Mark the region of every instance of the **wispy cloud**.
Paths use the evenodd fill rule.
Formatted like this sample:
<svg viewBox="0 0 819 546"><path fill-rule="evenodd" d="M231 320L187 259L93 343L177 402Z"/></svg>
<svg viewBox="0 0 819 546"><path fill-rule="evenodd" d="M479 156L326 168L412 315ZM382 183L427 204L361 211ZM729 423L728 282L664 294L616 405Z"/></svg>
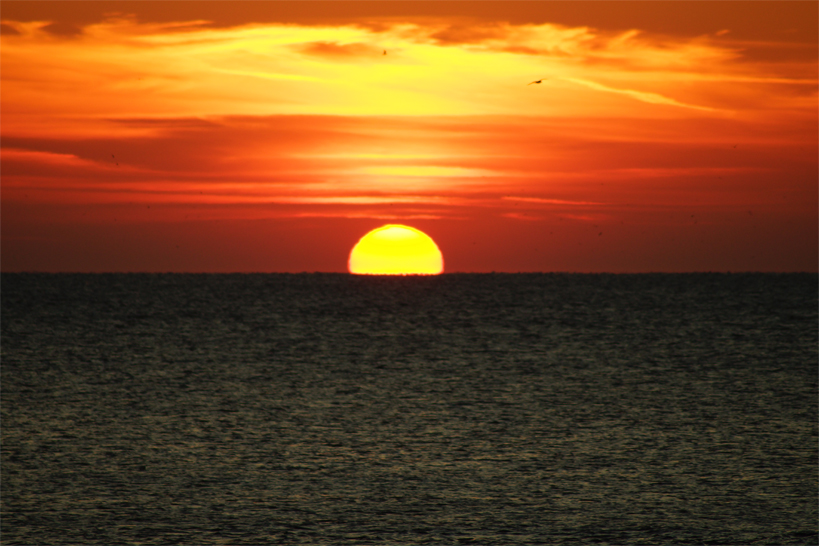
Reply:
<svg viewBox="0 0 819 546"><path fill-rule="evenodd" d="M624 95L649 104L661 104L693 109L708 112L714 112L719 111L718 109L684 103L657 93L641 91L630 89L621 89L615 88L591 81L577 78L565 77L561 77L560 79L582 85L595 90Z"/></svg>
<svg viewBox="0 0 819 546"><path fill-rule="evenodd" d="M637 215L647 224L666 227L707 207L710 226L726 226L720 236L729 243L753 204L757 219L768 213L771 255L787 241L809 241L792 226L815 225L817 124L815 47L733 39L731 33L696 36L662 36L640 31L610 32L590 27L439 18L383 19L355 23L212 25L200 20L149 24L125 16L83 26L54 26L52 21L2 21L2 90L3 237L34 242L53 225L130 223L134 225L183 224L191 219L237 223L252 219L290 219L296 226L319 225L335 234L344 219L440 221L459 234L482 231L490 238L535 236L531 225L559 222L586 229L588 223L622 224ZM773 217L799 219L779 228Z"/></svg>
<svg viewBox="0 0 819 546"><path fill-rule="evenodd" d="M555 199L532 197L504 196L501 199L512 201L550 205L560 205L583 206L596 206L605 205L605 203L598 202Z"/></svg>
<svg viewBox="0 0 819 546"><path fill-rule="evenodd" d="M244 114L437 115L515 114L540 115L586 115L601 109L573 100L573 86L543 85L542 101L526 83L541 77L580 85L593 92L632 98L645 104L669 106L715 114L729 106L707 93L707 79L717 77L739 85L771 74L753 74L752 66L736 64L737 53L716 39L683 40L645 35L634 32L611 34L584 27L566 28L553 25L491 24L477 27L459 26L437 21L384 24L377 27L352 26L328 27L285 25L260 25L215 29L194 22L178 25L141 24L129 19L115 19L83 28L81 39L55 41L42 24L5 22L18 33L3 36L4 101L16 106L7 118L14 123L21 115L164 116ZM686 89L668 84L676 80L687 81ZM777 76L779 84L788 84L790 79Z"/></svg>
<svg viewBox="0 0 819 546"><path fill-rule="evenodd" d="M486 169L481 169L431 165L376 165L372 166L361 167L359 170L364 173L372 175L381 175L397 177L473 177L500 176L502 173Z"/></svg>

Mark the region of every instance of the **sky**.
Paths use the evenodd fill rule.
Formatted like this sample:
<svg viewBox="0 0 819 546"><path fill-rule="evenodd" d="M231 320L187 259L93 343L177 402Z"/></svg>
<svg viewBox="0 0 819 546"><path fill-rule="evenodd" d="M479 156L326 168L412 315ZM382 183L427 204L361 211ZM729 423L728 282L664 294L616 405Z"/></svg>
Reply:
<svg viewBox="0 0 819 546"><path fill-rule="evenodd" d="M816 271L819 260L819 36L819 2L625 2L313 2L18 2L4 0L0 12L0 265L3 271L86 272L346 272L349 252L365 233L385 224L406 224L431 236L443 253L445 272L577 272Z"/></svg>

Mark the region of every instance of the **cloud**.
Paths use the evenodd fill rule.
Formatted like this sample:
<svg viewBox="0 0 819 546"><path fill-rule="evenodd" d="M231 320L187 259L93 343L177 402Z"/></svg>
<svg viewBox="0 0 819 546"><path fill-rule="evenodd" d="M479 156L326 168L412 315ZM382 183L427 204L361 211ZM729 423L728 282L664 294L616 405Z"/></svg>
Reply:
<svg viewBox="0 0 819 546"><path fill-rule="evenodd" d="M6 23L2 23L0 26L0 35L5 36L18 36L22 34L16 27L11 24Z"/></svg>
<svg viewBox="0 0 819 546"><path fill-rule="evenodd" d="M413 195L409 196L399 195L360 195L348 196L333 195L329 196L280 196L272 198L273 202L285 204L319 204L323 205L330 204L356 205L411 204L415 204L422 203L427 204L450 205L462 200L454 199L450 197L445 197L430 195Z"/></svg>
<svg viewBox="0 0 819 546"><path fill-rule="evenodd" d="M492 170L445 166L431 165L398 165L373 165L360 168L360 172L367 174L379 176L402 177L434 177L438 178L443 177L476 177L497 176L501 174Z"/></svg>
<svg viewBox="0 0 819 546"><path fill-rule="evenodd" d="M118 255L122 262L97 262L97 267L165 270L166 262L150 262L151 253L184 231L217 266L175 264L180 269L232 266L240 248L259 256L284 256L270 245L287 244L297 253L327 255L362 236L358 229L378 221L404 219L439 226L456 249L458 238L484 233L484 242L499 247L480 267L519 267L510 247L549 243L549 255L559 258L561 244L576 256L583 237L623 243L610 252L646 270L668 266L651 258L654 251L616 226L641 223L665 253L736 254L742 237L749 249L767 245L776 268L815 263L817 176L816 40L798 37L805 27L815 35L815 3L796 34L781 34L782 19L759 19L752 31L733 3L641 3L638 8L603 2L588 14L560 3L378 3L282 4L161 3L116 3L117 15L103 16L98 3L10 3L3 6L2 134L4 267L18 269L56 263L54 256ZM706 246L689 237L684 245L672 249L667 242L693 227L692 213L723 246ZM801 261L778 259L797 243ZM561 227L553 231L532 229L534 220ZM769 218L764 230L749 231L751 221ZM415 15L390 18L399 4ZM100 237L111 237L109 247L91 244ZM714 18L689 16L691 11L714 13ZM776 10L802 10L788 2ZM138 244L122 244L127 231Z"/></svg>
<svg viewBox="0 0 819 546"><path fill-rule="evenodd" d="M70 23L58 22L52 22L41 27L42 30L54 36L72 38L79 36L83 33L83 29L79 26Z"/></svg>
<svg viewBox="0 0 819 546"><path fill-rule="evenodd" d="M370 44L362 43L361 42L340 44L336 42L320 41L315 42L310 42L293 46L296 50L306 54L333 60L357 60L363 58L377 58L383 55L383 49Z"/></svg>
<svg viewBox="0 0 819 546"><path fill-rule="evenodd" d="M3 200L14 200L33 188L44 201L127 203L134 199L190 206L225 204L287 207L290 213L336 206L338 212L392 205L410 213L455 217L463 210L519 204L521 208L594 207L675 202L691 188L723 202L760 200L759 181L774 175L792 185L788 191L810 202L805 174L815 168L816 110L802 63L754 65L714 39L675 38L544 24L483 23L470 28L457 21L393 21L377 27L270 25L223 28L206 27L197 22L145 24L132 19L119 19L85 27L81 40L59 40L39 30L43 22L14 24L20 35L3 36ZM540 85L525 85L539 77L549 77ZM726 180L742 176L748 187ZM430 194L447 200L432 205Z"/></svg>
<svg viewBox="0 0 819 546"><path fill-rule="evenodd" d="M444 24L442 28L434 30L428 34L429 38L442 45L452 45L475 44L504 39L508 37L509 33L509 25L501 22L484 22L468 19L448 24Z"/></svg>
<svg viewBox="0 0 819 546"><path fill-rule="evenodd" d="M619 89L600 84L596 82L574 78L561 78L563 80L579 84L593 89L612 93L625 95L650 104L661 104L689 108L706 112L711 112L718 111L718 109L684 103L662 95L657 93L647 92L629 89Z"/></svg>
<svg viewBox="0 0 819 546"><path fill-rule="evenodd" d="M381 29L394 25L396 21L414 21L420 24L438 23L440 30L444 25L466 27L461 31L469 34L469 29L505 22L514 25L533 25L549 23L571 28L582 26L608 31L619 31L638 28L650 33L675 36L702 36L721 29L740 39L773 40L817 44L816 7L815 2L748 2L725 4L718 2L676 3L636 3L618 2L596 3L591 10L586 2L323 2L246 2L239 5L232 1L186 2L147 2L126 0L114 2L44 3L38 2L9 2L3 6L3 19L18 21L53 21L85 26L100 23L110 19L112 11L131 15L143 24L204 20L213 28L227 28L251 25L261 26L275 24L283 25L322 26L360 25L367 28Z"/></svg>
<svg viewBox="0 0 819 546"><path fill-rule="evenodd" d="M455 115L610 116L625 112L630 117L685 117L690 110L717 115L738 109L748 110L770 103L774 90L749 87L753 79L773 77L768 65L759 70L747 62L738 63L738 52L715 39L673 39L632 32L610 33L583 27L569 28L551 24L520 25L498 22L474 26L436 21L421 23L395 22L378 30L352 25L337 27L271 25L230 28L202 27L200 21L146 25L127 18L83 27L83 40L55 40L39 30L43 23L14 23L18 36L4 36L4 102L15 106L4 111L4 124L10 127L31 126L33 116L106 118L115 116L132 117L299 114L374 115ZM788 65L777 68L777 86L806 89L807 80L787 79ZM543 85L527 87L528 81L547 76ZM53 27L67 37L68 27Z"/></svg>
<svg viewBox="0 0 819 546"><path fill-rule="evenodd" d="M605 203L588 201L581 201L558 199L531 197L503 196L502 199L506 200L530 203L538 204L553 205L589 206L596 206L605 205Z"/></svg>
<svg viewBox="0 0 819 546"><path fill-rule="evenodd" d="M407 205L414 196L428 204L432 194L447 200L441 206L482 206L494 199L534 206L600 207L606 204L675 201L694 182L710 191L734 192L735 196L759 192L759 181L773 175L790 180L794 191L803 193L807 178L796 176L815 168L815 134L810 141L796 128L751 132L747 125L725 120L642 121L466 117L225 116L202 119L123 119L108 121L107 137L3 137L4 200L35 185L44 192L72 193L79 195L104 194L104 200L129 201L134 195L174 197L177 201L286 202L292 205L318 204L329 199L341 207L359 200ZM740 178L747 182L740 188L735 185ZM453 199L469 195L468 202Z"/></svg>

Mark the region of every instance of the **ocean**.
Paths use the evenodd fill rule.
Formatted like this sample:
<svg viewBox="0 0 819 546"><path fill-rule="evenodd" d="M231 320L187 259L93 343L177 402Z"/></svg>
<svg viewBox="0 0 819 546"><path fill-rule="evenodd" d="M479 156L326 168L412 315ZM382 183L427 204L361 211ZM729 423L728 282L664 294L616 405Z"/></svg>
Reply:
<svg viewBox="0 0 819 546"><path fill-rule="evenodd" d="M378 277L338 274L40 274L2 274L1 294L2 484L0 519L3 545L32 544L317 544L819 544L817 409L819 307L817 274L447 274L429 277Z"/></svg>

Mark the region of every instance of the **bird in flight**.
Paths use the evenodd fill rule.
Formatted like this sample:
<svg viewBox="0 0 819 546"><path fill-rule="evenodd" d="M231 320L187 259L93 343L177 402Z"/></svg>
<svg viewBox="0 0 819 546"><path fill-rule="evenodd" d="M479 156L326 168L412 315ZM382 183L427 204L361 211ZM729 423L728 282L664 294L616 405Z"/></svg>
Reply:
<svg viewBox="0 0 819 546"><path fill-rule="evenodd" d="M526 85L537 84L543 83L541 82L544 80L549 78L542 78L542 79L530 82L530 83Z"/></svg>

